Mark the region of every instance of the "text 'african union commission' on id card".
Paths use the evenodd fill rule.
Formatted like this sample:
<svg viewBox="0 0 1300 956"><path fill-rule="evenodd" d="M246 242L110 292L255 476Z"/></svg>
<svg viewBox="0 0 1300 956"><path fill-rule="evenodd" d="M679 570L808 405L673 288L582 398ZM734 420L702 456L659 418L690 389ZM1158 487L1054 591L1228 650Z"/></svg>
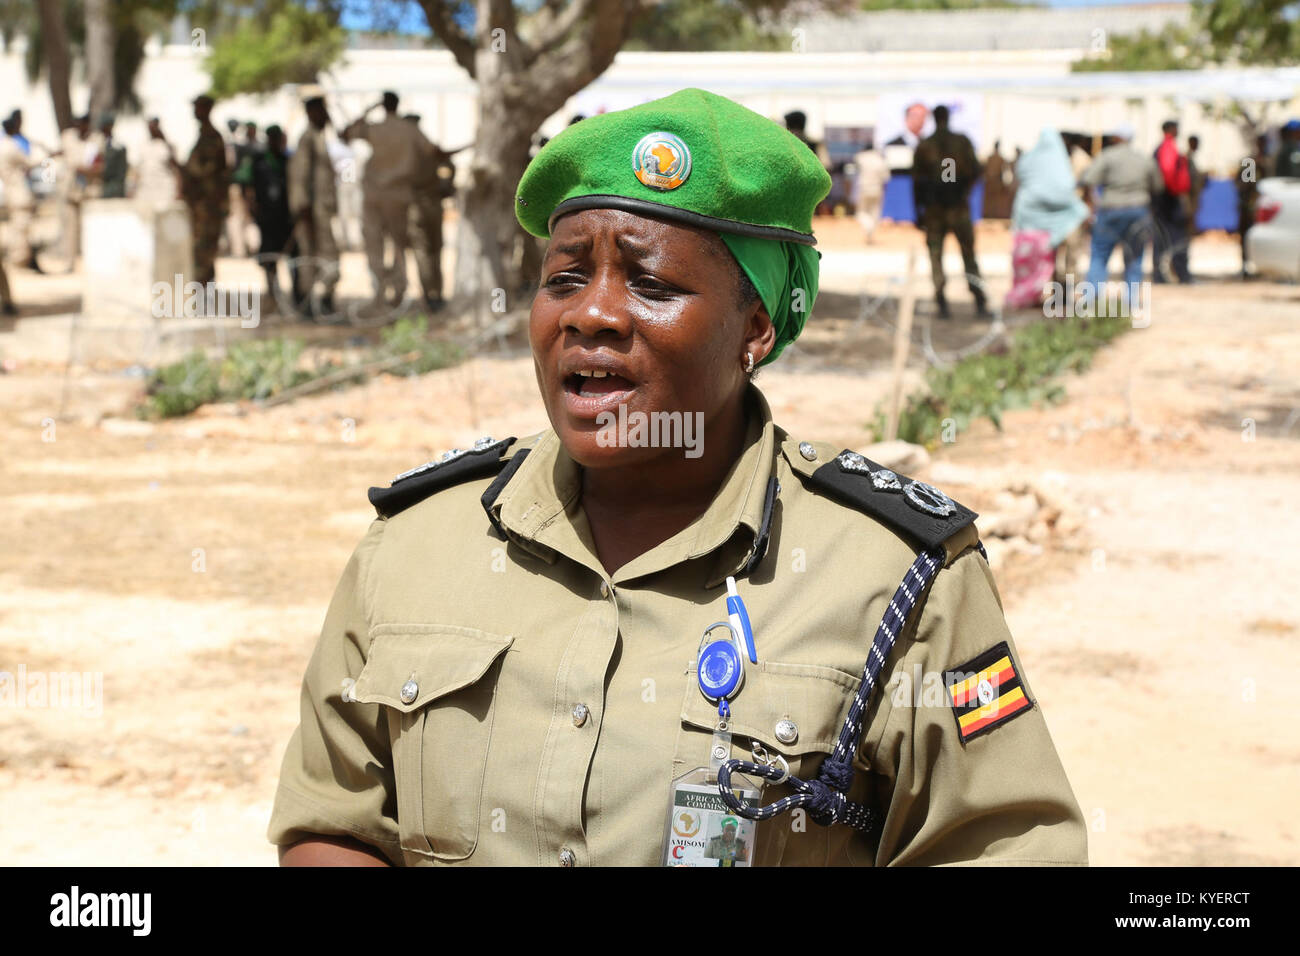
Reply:
<svg viewBox="0 0 1300 956"><path fill-rule="evenodd" d="M701 867L750 866L756 828L756 823L732 812L719 795L717 784L685 782L693 773L674 782L672 803L665 843L664 865ZM755 789L738 788L732 791L747 806L758 806L759 792Z"/></svg>

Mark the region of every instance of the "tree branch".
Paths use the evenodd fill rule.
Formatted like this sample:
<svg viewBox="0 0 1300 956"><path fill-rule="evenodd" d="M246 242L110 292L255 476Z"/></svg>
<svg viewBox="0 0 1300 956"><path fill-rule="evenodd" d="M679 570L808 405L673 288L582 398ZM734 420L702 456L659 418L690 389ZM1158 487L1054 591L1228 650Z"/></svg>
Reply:
<svg viewBox="0 0 1300 956"><path fill-rule="evenodd" d="M446 0L419 0L431 29L453 55L458 63L473 79L476 75L474 42L456 23L452 15L455 4Z"/></svg>
<svg viewBox="0 0 1300 956"><path fill-rule="evenodd" d="M535 34L532 45L537 54L547 53L563 42L573 28L590 14L595 4L595 0L573 0L565 7L561 8L556 4L548 4L535 20Z"/></svg>
<svg viewBox="0 0 1300 956"><path fill-rule="evenodd" d="M535 66L535 71L547 79L546 89L564 95L554 108L558 109L564 99L587 86L606 70L625 41L633 19L649 5L645 0L591 0L592 16L566 40L545 57L545 65Z"/></svg>

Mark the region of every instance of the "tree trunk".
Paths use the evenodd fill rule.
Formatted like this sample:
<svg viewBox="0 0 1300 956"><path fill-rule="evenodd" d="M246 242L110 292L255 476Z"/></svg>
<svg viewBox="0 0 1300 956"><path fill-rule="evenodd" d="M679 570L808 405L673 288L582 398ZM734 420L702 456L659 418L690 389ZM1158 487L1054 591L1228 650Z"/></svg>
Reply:
<svg viewBox="0 0 1300 956"><path fill-rule="evenodd" d="M461 217L457 232L454 298L467 306L486 299L486 311L504 306L508 312L518 304L514 299L520 289L520 279L512 252L522 231L514 216L514 191L527 164L531 136L545 118L505 102L498 84L479 82L478 128L468 186L462 194Z"/></svg>
<svg viewBox="0 0 1300 956"><path fill-rule="evenodd" d="M39 0L39 8L44 57L57 125L60 130L66 129L74 123L70 97L70 56L66 30L59 0Z"/></svg>
<svg viewBox="0 0 1300 956"><path fill-rule="evenodd" d="M457 6L452 0L420 0L431 27L476 82L478 90L478 127L468 187L462 192L453 299L462 305L496 311L515 309L520 290L519 271L513 260L514 244L523 233L514 216L514 192L527 163L532 134L575 93L590 83L610 65L642 4L652 0L578 0L546 6L528 39L521 39L512 0L477 0L478 35L471 38L456 24Z"/></svg>
<svg viewBox="0 0 1300 956"><path fill-rule="evenodd" d="M85 22L85 55L88 87L90 91L88 111L91 117L91 122L97 124L99 114L112 109L116 100L114 73L114 55L115 39L109 0L84 0Z"/></svg>

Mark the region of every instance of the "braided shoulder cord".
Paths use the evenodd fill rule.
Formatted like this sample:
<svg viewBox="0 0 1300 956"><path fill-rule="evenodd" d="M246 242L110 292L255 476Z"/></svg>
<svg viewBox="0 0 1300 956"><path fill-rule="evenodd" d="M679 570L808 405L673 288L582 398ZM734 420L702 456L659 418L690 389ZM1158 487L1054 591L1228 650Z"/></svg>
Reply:
<svg viewBox="0 0 1300 956"><path fill-rule="evenodd" d="M905 575L883 616L873 641L860 683L832 753L822 764L814 780L801 780L772 765L733 759L722 764L718 771L719 796L735 814L754 820L766 820L797 807L805 807L813 822L826 826L841 822L865 832L875 824L873 810L861 804L849 802L846 795L855 777L852 762L861 734L863 717L880 672L916 604L944 563L945 555L941 547L919 554ZM777 782L788 782L794 793L763 807L748 807L732 793L730 778L736 772Z"/></svg>

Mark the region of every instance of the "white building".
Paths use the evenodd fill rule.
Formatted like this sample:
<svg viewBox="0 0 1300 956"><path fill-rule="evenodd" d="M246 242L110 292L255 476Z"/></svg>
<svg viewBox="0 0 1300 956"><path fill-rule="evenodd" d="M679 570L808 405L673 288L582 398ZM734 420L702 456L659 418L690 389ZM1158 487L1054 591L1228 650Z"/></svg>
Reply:
<svg viewBox="0 0 1300 956"><path fill-rule="evenodd" d="M1154 149L1163 119L1180 118L1184 134L1200 134L1202 169L1228 175L1246 149L1232 114L1235 99L1273 123L1286 118L1300 88L1300 70L1236 70L1164 73L1070 73L1070 63L1104 49L1111 36L1188 20L1188 4L1172 3L1126 7L873 13L790 21L791 51L752 53L621 53L608 71L544 125L543 132L556 133L574 113L623 108L691 85L715 90L775 119L796 107L808 113L810 133L820 137L826 129L878 127L895 115L899 104L914 98L933 103L952 96L967 104L968 131L984 151L1000 139L1004 155L1033 144L1044 125L1097 133L1127 122L1137 130L1136 145ZM475 87L446 50L354 46L322 82L329 92L333 119L340 126L376 100L381 90L394 88L403 96L402 111L422 113L424 131L439 144L455 148L473 140L475 129ZM146 115L158 115L169 140L187 150L195 133L189 100L208 86L201 64L205 51L180 24L166 43L152 43L135 85ZM0 88L8 94L0 109L23 108L29 138L52 145L57 138L47 85L26 83L21 38L0 55ZM282 124L294 140L305 124L294 90L261 97L243 96L218 103L213 117L220 129L228 119ZM119 117L117 135L129 150L146 137L142 117ZM85 86L75 85L74 110L85 108Z"/></svg>

